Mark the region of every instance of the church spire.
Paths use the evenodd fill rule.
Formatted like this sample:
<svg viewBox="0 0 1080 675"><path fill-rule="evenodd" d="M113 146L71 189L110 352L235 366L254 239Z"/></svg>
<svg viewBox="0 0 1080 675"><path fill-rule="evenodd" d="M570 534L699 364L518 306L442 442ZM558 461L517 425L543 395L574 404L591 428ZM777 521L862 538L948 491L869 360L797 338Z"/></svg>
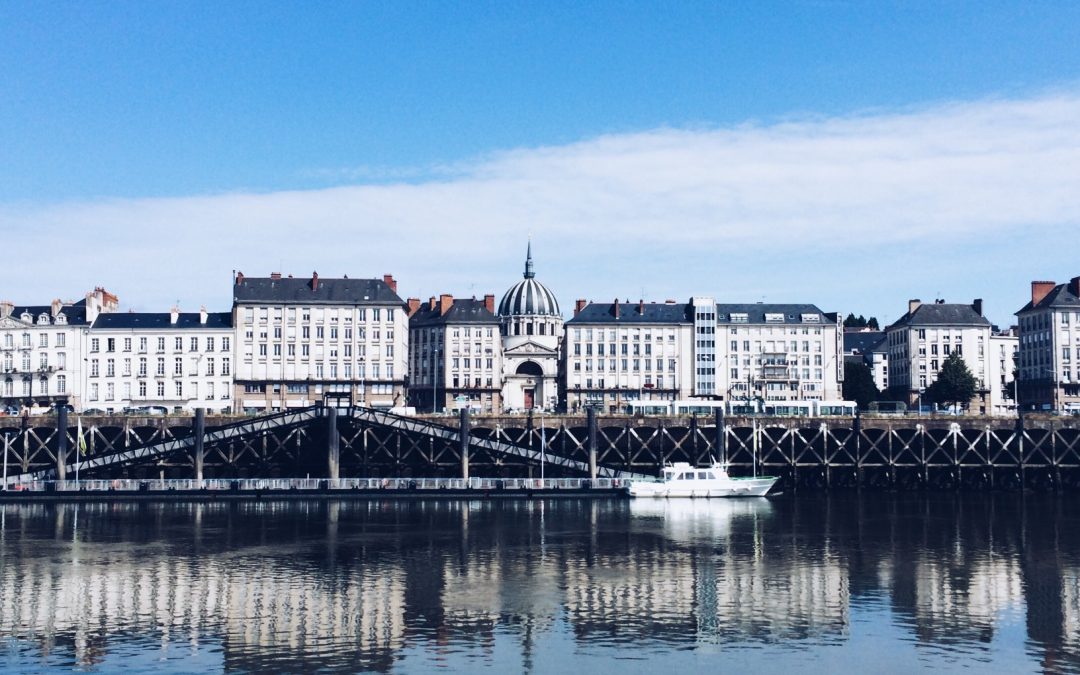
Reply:
<svg viewBox="0 0 1080 675"><path fill-rule="evenodd" d="M535 276L531 251L531 236L528 242L526 263L525 267L524 278L531 279Z"/></svg>

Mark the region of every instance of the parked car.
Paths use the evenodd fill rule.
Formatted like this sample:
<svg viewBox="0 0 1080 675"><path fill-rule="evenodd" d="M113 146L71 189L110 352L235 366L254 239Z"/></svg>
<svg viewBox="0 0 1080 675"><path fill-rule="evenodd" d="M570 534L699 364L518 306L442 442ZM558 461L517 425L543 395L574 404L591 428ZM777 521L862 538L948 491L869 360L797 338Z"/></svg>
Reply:
<svg viewBox="0 0 1080 675"><path fill-rule="evenodd" d="M102 416L107 414L106 411L99 408L87 408L82 411L82 415L89 415Z"/></svg>

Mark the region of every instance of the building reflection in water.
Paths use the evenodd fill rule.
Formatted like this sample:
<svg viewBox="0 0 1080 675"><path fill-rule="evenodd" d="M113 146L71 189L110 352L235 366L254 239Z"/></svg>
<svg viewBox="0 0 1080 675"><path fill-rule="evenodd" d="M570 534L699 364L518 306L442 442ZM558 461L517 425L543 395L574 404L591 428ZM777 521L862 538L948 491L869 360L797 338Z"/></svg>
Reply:
<svg viewBox="0 0 1080 675"><path fill-rule="evenodd" d="M93 665L118 652L155 650L180 665L197 656L218 655L223 668L279 672L385 670L418 653L431 664L460 665L460 658L490 659L500 640L511 639L519 656L515 668L529 668L556 636L593 653L631 649L655 655L681 647L814 649L847 644L854 630L852 615L878 613L898 628L911 644L933 646L960 655L991 652L1003 624L1023 625L1029 658L1048 670L1080 669L1080 544L1074 539L1076 504L1056 497L1000 495L867 496L765 500L548 501L288 502L234 504L0 505L0 631L20 644L18 665Z"/></svg>

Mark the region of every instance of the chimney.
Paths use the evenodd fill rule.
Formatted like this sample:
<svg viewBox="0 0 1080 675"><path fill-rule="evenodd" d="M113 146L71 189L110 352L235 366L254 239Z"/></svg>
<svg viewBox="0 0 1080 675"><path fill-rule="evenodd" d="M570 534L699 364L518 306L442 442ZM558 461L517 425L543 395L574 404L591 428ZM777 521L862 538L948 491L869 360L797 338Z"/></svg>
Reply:
<svg viewBox="0 0 1080 675"><path fill-rule="evenodd" d="M236 282L235 280L236 285L239 285L243 283L244 279L245 278L243 273L241 272L237 272L236 277Z"/></svg>
<svg viewBox="0 0 1080 675"><path fill-rule="evenodd" d="M664 302L667 304L672 305L676 304L676 300L672 299L668 299Z"/></svg>
<svg viewBox="0 0 1080 675"><path fill-rule="evenodd" d="M922 305L921 300L917 299L910 299L908 305L908 315L914 314L917 309Z"/></svg>
<svg viewBox="0 0 1080 675"><path fill-rule="evenodd" d="M577 317L583 309L587 306L588 302L584 299L579 299L575 301L574 313L574 317Z"/></svg>
<svg viewBox="0 0 1080 675"><path fill-rule="evenodd" d="M972 308L979 316L983 316L983 300L976 298L972 304Z"/></svg>
<svg viewBox="0 0 1080 675"><path fill-rule="evenodd" d="M613 304L613 314L615 319L619 319L619 302L616 297Z"/></svg>
<svg viewBox="0 0 1080 675"><path fill-rule="evenodd" d="M390 289L395 293L397 292L397 283L391 274L384 274L383 280Z"/></svg>
<svg viewBox="0 0 1080 675"><path fill-rule="evenodd" d="M5 300L0 302L0 318L10 316L14 309L14 305L12 301Z"/></svg>
<svg viewBox="0 0 1080 675"><path fill-rule="evenodd" d="M421 302L419 298L407 298L408 309L408 316L411 317L418 311L421 305Z"/></svg>
<svg viewBox="0 0 1080 675"><path fill-rule="evenodd" d="M436 298L432 295L429 300L429 308L430 310L434 310L436 305Z"/></svg>
<svg viewBox="0 0 1080 675"><path fill-rule="evenodd" d="M177 306L173 306L170 311L170 323L174 326L178 321L180 311Z"/></svg>
<svg viewBox="0 0 1080 675"><path fill-rule="evenodd" d="M449 311L453 304L454 300L452 295L448 294L441 294L439 299L440 305L439 315L444 316Z"/></svg>
<svg viewBox="0 0 1080 675"><path fill-rule="evenodd" d="M270 278L273 280L279 280L282 278L282 274L279 272L273 272L275 273L271 273Z"/></svg>
<svg viewBox="0 0 1080 675"><path fill-rule="evenodd" d="M1031 281L1031 300L1033 305L1036 305L1042 301L1053 289L1057 285L1052 281Z"/></svg>
<svg viewBox="0 0 1080 675"><path fill-rule="evenodd" d="M59 313L62 308L63 304L60 299L54 299L51 303L51 315L54 319Z"/></svg>
<svg viewBox="0 0 1080 675"><path fill-rule="evenodd" d="M1071 278L1069 285L1069 289L1072 294L1076 296L1080 297L1080 276Z"/></svg>
<svg viewBox="0 0 1080 675"><path fill-rule="evenodd" d="M205 306L201 306L199 311L200 323L201 325L205 325L207 323L208 313Z"/></svg>
<svg viewBox="0 0 1080 675"><path fill-rule="evenodd" d="M643 316L644 312L644 303L643 299L639 299L639 303L638 310L639 316Z"/></svg>
<svg viewBox="0 0 1080 675"><path fill-rule="evenodd" d="M318 288L318 284L319 278L317 272L313 271L311 285L313 292L316 292Z"/></svg>
<svg viewBox="0 0 1080 675"><path fill-rule="evenodd" d="M484 305L487 311L493 314L495 313L495 296L492 294L486 294L484 297Z"/></svg>

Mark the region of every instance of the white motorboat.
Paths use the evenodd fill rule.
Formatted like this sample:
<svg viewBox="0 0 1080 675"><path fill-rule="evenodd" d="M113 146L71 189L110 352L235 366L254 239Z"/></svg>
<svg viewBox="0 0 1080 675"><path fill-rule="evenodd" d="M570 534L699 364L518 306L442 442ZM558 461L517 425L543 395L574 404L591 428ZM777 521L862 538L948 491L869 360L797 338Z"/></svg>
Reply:
<svg viewBox="0 0 1080 675"><path fill-rule="evenodd" d="M696 467L682 461L663 467L661 478L651 481L633 481L628 488L628 494L633 497L660 497L667 498L758 497L765 496L777 481L777 477L729 477L725 465L715 462L709 467Z"/></svg>

